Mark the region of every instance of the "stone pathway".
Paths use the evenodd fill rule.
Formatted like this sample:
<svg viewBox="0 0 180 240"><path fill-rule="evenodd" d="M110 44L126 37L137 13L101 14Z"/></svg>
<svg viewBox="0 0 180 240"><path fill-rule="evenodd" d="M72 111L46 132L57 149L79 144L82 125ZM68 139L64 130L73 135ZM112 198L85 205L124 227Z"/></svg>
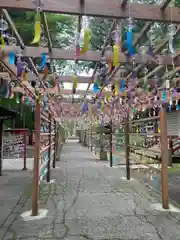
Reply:
<svg viewBox="0 0 180 240"><path fill-rule="evenodd" d="M50 185L44 184L41 185L40 198L40 207L48 209L48 213L47 217L43 219L26 222L19 217L8 229L8 233L3 239L0 235L1 240L86 240L160 240L180 240L180 213L161 212L154 209L153 204L159 203L162 200L154 193L135 180L128 181L121 179L124 175L124 170L121 168L107 168L104 163L96 161L94 156L87 148L83 147L76 142L71 141L65 144L61 157L61 162L57 162L57 168L52 171L51 178L57 180ZM26 210L31 210L31 201L27 201ZM14 234L12 239L12 231Z"/></svg>
<svg viewBox="0 0 180 240"><path fill-rule="evenodd" d="M6 235L10 232L13 237L13 231L11 231L11 227L17 220L18 222L19 217L22 212L26 207L27 202L30 198L32 194L31 173L32 172L26 171L21 171L3 170L3 176L0 176L0 240L4 239ZM9 238L12 239L14 238Z"/></svg>

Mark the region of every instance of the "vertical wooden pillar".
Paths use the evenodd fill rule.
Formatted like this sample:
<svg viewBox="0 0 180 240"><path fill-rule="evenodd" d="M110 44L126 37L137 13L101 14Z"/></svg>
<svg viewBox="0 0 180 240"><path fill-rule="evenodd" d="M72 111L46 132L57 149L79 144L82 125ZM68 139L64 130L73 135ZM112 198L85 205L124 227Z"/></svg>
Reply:
<svg viewBox="0 0 180 240"><path fill-rule="evenodd" d="M23 158L24 162L23 160L23 166L22 170L27 170L27 163L26 165L27 157L27 131L24 131L23 135L24 141L24 157L23 155L24 159Z"/></svg>
<svg viewBox="0 0 180 240"><path fill-rule="evenodd" d="M90 134L89 130L90 131L88 127L87 132L87 146L89 150L90 137L89 139L90 135L89 132Z"/></svg>
<svg viewBox="0 0 180 240"><path fill-rule="evenodd" d="M38 200L39 190L39 169L40 151L40 136L41 118L41 109L40 104L37 100L36 105L35 122L35 146L34 163L34 174L33 178L34 184L32 200L32 216L37 216L38 214L38 210L39 204Z"/></svg>
<svg viewBox="0 0 180 240"><path fill-rule="evenodd" d="M93 145L92 144L93 140L92 142L92 126L91 128L91 153L92 151Z"/></svg>
<svg viewBox="0 0 180 240"><path fill-rule="evenodd" d="M160 121L161 139L161 174L162 192L162 207L165 209L169 209L169 205L168 188L168 146L167 127L167 113L165 105L164 107L163 105L160 111Z"/></svg>
<svg viewBox="0 0 180 240"><path fill-rule="evenodd" d="M111 119L110 126L110 131L109 135L110 133L109 137L110 151L110 167L114 166L113 165L113 161L112 148L112 129L113 131L112 126L112 121Z"/></svg>
<svg viewBox="0 0 180 240"><path fill-rule="evenodd" d="M124 144L125 149L125 153L126 167L126 176L127 180L130 180L130 169L129 154L129 149L130 151L129 144L129 124L128 117L126 117L125 120L124 136L124 138L125 146Z"/></svg>
<svg viewBox="0 0 180 240"><path fill-rule="evenodd" d="M0 176L2 176L2 165L3 151L3 121L5 120L1 119L0 120Z"/></svg>
<svg viewBox="0 0 180 240"><path fill-rule="evenodd" d="M50 167L51 163L51 145L52 141L51 143L51 138L52 134L51 136L52 126L51 122L52 120L51 113L49 113L49 120L48 118L49 122L49 142L48 157L47 172L47 182L50 182L50 171L51 165Z"/></svg>
<svg viewBox="0 0 180 240"><path fill-rule="evenodd" d="M56 166L56 155L57 153L56 152L58 148L57 144L58 142L57 126L57 125L56 121L54 121L55 127L55 135L54 139L55 141L54 148L53 161L53 165L52 165L54 169Z"/></svg>

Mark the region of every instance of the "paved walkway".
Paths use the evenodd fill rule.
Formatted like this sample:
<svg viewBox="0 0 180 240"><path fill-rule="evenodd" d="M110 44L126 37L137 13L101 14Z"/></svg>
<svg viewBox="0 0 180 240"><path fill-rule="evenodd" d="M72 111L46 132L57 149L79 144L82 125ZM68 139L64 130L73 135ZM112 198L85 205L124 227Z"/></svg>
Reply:
<svg viewBox="0 0 180 240"><path fill-rule="evenodd" d="M18 221L19 216L21 213L26 207L27 202L30 198L32 194L31 173L30 171L26 171L3 170L3 176L0 176L0 240L4 239L4 236L7 235L11 227L14 223L14 222ZM10 238L8 239L12 239L14 238Z"/></svg>
<svg viewBox="0 0 180 240"><path fill-rule="evenodd" d="M101 162L96 162L95 158L89 150L75 142L68 142L64 147L61 157L61 161L57 164L57 168L53 170L51 178L56 179L56 182L49 185L45 184L41 185L40 202L41 208L48 208L48 215L44 219L25 222L19 218L8 229L9 235L7 234L5 238L0 238L3 240L11 239L20 240L78 240L131 240L180 240L180 213L175 213L163 212L155 210L153 204L160 202L160 198L135 180L128 181L121 179L124 175L124 170L120 168L112 168L105 167L105 164ZM25 207L31 209L31 200ZM11 238L13 232L15 237Z"/></svg>

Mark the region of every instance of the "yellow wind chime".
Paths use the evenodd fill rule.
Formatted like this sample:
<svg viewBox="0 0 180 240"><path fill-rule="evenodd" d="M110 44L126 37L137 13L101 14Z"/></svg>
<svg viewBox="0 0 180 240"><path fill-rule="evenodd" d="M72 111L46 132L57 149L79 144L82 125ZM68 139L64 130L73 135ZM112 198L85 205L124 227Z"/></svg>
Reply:
<svg viewBox="0 0 180 240"><path fill-rule="evenodd" d="M39 8L37 8L36 16L35 16L34 31L34 38L31 44L34 44L39 42L41 37L41 26L40 15Z"/></svg>
<svg viewBox="0 0 180 240"><path fill-rule="evenodd" d="M88 50L91 38L91 30L90 32L88 20L86 16L84 16L83 24L84 24L83 30L84 36L83 42L83 46L80 52L82 54L86 53Z"/></svg>
<svg viewBox="0 0 180 240"><path fill-rule="evenodd" d="M5 39L4 41L3 31L7 30L8 28L8 24L7 23L3 18L3 14L2 12L1 19L1 28L0 43L1 49L4 49L5 45Z"/></svg>

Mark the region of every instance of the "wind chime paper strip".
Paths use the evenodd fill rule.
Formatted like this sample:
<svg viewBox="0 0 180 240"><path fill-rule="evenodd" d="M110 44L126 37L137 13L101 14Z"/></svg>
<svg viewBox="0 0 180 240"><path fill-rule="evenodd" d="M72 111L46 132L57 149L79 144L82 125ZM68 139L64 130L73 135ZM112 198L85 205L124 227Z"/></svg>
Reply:
<svg viewBox="0 0 180 240"><path fill-rule="evenodd" d="M3 38L3 36L0 37L1 46L2 50L5 46L4 36Z"/></svg>
<svg viewBox="0 0 180 240"><path fill-rule="evenodd" d="M115 84L115 91L114 95L117 96L119 92L119 88L118 84Z"/></svg>
<svg viewBox="0 0 180 240"><path fill-rule="evenodd" d="M87 110L87 108L86 104L84 104L83 109L84 112L88 111Z"/></svg>
<svg viewBox="0 0 180 240"><path fill-rule="evenodd" d="M121 86L120 91L123 92L124 92L125 85L125 81L123 80L121 80Z"/></svg>
<svg viewBox="0 0 180 240"><path fill-rule="evenodd" d="M41 62L41 70L44 70L44 68L46 64L46 53L42 53Z"/></svg>
<svg viewBox="0 0 180 240"><path fill-rule="evenodd" d="M119 60L119 46L118 45L114 45L113 48L113 65L114 67L118 67L120 65Z"/></svg>
<svg viewBox="0 0 180 240"><path fill-rule="evenodd" d="M76 57L79 57L81 52L80 46L78 45L76 45Z"/></svg>
<svg viewBox="0 0 180 240"><path fill-rule="evenodd" d="M96 95L99 91L99 87L97 83L95 82L93 86L93 90Z"/></svg>
<svg viewBox="0 0 180 240"><path fill-rule="evenodd" d="M89 45L91 37L91 34L89 29L85 29L84 32L84 44L82 50L81 48L81 53L86 53L88 50Z"/></svg>
<svg viewBox="0 0 180 240"><path fill-rule="evenodd" d="M36 21L34 25L34 38L32 42L32 44L38 43L40 41L41 33L41 25L40 21Z"/></svg>
<svg viewBox="0 0 180 240"><path fill-rule="evenodd" d="M48 74L48 68L46 64L45 63L44 70L44 74L43 78L46 78Z"/></svg>
<svg viewBox="0 0 180 240"><path fill-rule="evenodd" d="M25 69L24 69L21 76L22 80L23 81L27 81L27 75Z"/></svg>
<svg viewBox="0 0 180 240"><path fill-rule="evenodd" d="M132 29L129 29L126 34L127 40L127 48L130 55L130 56L134 55L133 42L133 34Z"/></svg>
<svg viewBox="0 0 180 240"><path fill-rule="evenodd" d="M108 72L111 72L112 68L112 61L111 56L108 60Z"/></svg>
<svg viewBox="0 0 180 240"><path fill-rule="evenodd" d="M17 62L17 77L20 78L22 74L23 69L23 65L21 60L20 58Z"/></svg>
<svg viewBox="0 0 180 240"><path fill-rule="evenodd" d="M15 63L15 56L14 52L10 52L9 55L9 64L14 65Z"/></svg>
<svg viewBox="0 0 180 240"><path fill-rule="evenodd" d="M74 88L77 88L77 76L73 76L72 78L73 80L73 84Z"/></svg>

